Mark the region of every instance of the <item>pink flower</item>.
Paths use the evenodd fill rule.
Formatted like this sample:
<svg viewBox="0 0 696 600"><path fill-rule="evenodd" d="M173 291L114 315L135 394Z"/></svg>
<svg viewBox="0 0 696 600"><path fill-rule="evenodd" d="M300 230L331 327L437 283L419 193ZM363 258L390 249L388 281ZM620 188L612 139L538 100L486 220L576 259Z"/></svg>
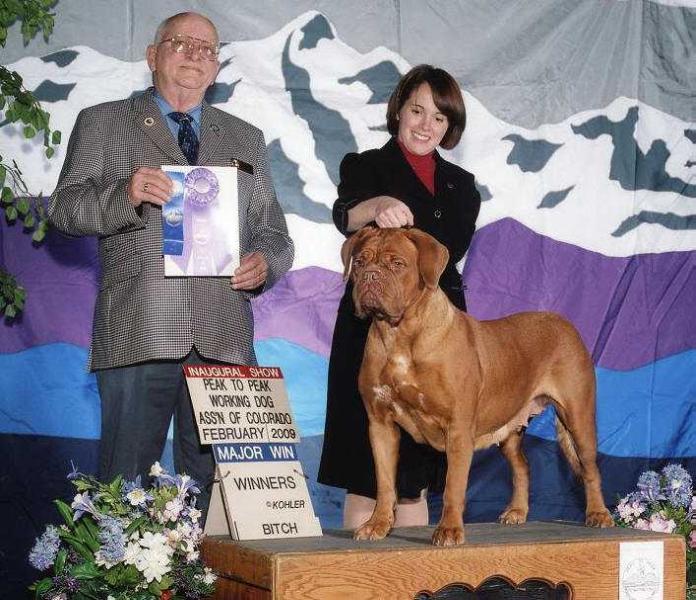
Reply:
<svg viewBox="0 0 696 600"><path fill-rule="evenodd" d="M696 530L693 530L690 534L688 539L688 543L689 545L692 549L696 549Z"/></svg>
<svg viewBox="0 0 696 600"><path fill-rule="evenodd" d="M650 530L650 524L647 520L640 518L638 518L633 528L641 530L648 531Z"/></svg>
<svg viewBox="0 0 696 600"><path fill-rule="evenodd" d="M639 517L646 509L645 506L638 501L629 502L629 497L622 499L617 508L620 518L629 523L635 518Z"/></svg>
<svg viewBox="0 0 696 600"><path fill-rule="evenodd" d="M676 523L672 519L668 520L660 513L655 513L650 517L649 528L650 530L658 532L672 533L676 527Z"/></svg>

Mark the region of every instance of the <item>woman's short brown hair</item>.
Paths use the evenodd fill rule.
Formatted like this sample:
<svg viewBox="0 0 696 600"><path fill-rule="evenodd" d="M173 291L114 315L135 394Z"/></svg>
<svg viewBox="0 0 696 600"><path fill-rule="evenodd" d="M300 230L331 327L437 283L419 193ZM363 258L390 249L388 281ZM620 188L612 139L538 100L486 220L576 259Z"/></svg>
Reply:
<svg viewBox="0 0 696 600"><path fill-rule="evenodd" d="M414 67L400 79L388 102L387 115L387 126L389 133L393 136L397 136L399 127L398 114L412 93L423 83L427 83L430 87L435 105L448 119L448 128L440 144L441 147L448 150L454 148L459 142L466 125L466 114L464 102L459 85L447 71L425 64Z"/></svg>

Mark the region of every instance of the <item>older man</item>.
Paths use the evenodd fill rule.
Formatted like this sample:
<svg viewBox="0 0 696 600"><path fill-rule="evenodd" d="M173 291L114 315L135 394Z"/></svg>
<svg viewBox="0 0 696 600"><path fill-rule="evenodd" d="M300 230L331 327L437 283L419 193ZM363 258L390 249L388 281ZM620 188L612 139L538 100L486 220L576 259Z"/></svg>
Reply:
<svg viewBox="0 0 696 600"><path fill-rule="evenodd" d="M292 265L293 245L269 175L263 134L253 126L206 104L204 94L218 73L218 34L212 21L196 13L181 13L164 20L146 52L155 85L140 96L87 108L79 114L69 142L66 159L48 210L52 223L68 235L98 235L102 276L95 308L90 364L97 376L102 408L102 433L99 462L100 477L108 479L122 473L127 478L147 475L150 465L161 456L172 414L175 427L174 450L175 466L205 484L211 480L214 466L211 455L200 447L181 366L186 362L219 362L255 364L250 298L272 286ZM161 207L171 198L172 182L159 166L167 164L231 165L234 159L251 167L238 170L239 228L242 261L231 280L223 278L165 278L162 251Z"/></svg>

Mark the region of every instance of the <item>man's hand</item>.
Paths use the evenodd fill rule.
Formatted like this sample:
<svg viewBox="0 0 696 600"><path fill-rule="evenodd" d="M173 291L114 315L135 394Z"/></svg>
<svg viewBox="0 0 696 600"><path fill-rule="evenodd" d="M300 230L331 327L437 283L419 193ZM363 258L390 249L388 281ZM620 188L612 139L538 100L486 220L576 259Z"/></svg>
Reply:
<svg viewBox="0 0 696 600"><path fill-rule="evenodd" d="M380 196L375 198L376 202L374 209L374 219L379 228L395 228L407 226L413 226L414 222L413 214L407 205L398 199L388 196Z"/></svg>
<svg viewBox="0 0 696 600"><path fill-rule="evenodd" d="M128 181L127 191L128 199L132 206L136 207L145 202L157 205L162 206L168 201L171 195L173 187L172 180L159 168L140 167L134 173Z"/></svg>
<svg viewBox="0 0 696 600"><path fill-rule="evenodd" d="M235 271L231 281L233 290L252 290L261 286L265 283L268 272L268 265L264 255L259 252L253 252L241 258L240 265Z"/></svg>

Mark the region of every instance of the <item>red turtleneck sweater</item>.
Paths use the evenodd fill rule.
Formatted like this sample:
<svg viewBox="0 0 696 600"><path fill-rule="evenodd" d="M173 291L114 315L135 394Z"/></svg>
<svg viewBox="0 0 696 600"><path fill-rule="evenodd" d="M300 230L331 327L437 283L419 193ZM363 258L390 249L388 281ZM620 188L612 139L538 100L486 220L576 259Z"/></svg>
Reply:
<svg viewBox="0 0 696 600"><path fill-rule="evenodd" d="M397 140L400 147L407 161L415 173L431 194L434 196L435 186L435 165L436 165L434 152L426 155L418 155L410 152L400 140Z"/></svg>

